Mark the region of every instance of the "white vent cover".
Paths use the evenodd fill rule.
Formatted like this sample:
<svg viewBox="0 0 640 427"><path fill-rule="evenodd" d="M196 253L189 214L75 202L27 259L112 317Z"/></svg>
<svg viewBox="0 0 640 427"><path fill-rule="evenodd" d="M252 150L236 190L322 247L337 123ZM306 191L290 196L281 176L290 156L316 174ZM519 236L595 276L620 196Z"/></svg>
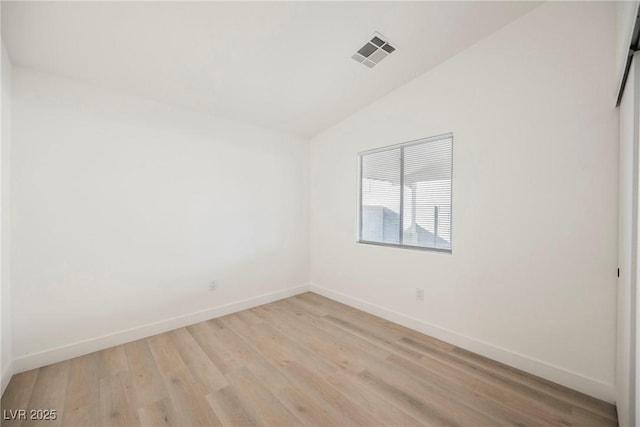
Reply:
<svg viewBox="0 0 640 427"><path fill-rule="evenodd" d="M395 51L395 49L384 36L376 32L371 39L354 54L352 58L370 68L372 68L379 63L390 54Z"/></svg>

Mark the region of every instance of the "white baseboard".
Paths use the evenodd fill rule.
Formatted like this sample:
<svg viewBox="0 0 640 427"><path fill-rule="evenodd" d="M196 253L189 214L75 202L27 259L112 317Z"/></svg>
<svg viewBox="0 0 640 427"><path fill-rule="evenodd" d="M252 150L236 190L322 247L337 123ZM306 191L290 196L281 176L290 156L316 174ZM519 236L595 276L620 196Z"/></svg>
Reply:
<svg viewBox="0 0 640 427"><path fill-rule="evenodd" d="M13 360L13 373L17 373L66 360L118 345L149 337L158 334L243 310L309 291L308 285L302 285L254 297L196 312L191 313L113 333L23 356ZM2 378L3 392L5 385L4 372Z"/></svg>
<svg viewBox="0 0 640 427"><path fill-rule="evenodd" d="M310 291L442 340L481 355L541 377L597 398L613 403L615 402L615 386L571 371L458 333L354 297L319 286L311 284L294 287L192 313L74 343L19 357L2 372L2 393L7 386L12 374L44 366L161 333L285 298Z"/></svg>
<svg viewBox="0 0 640 427"><path fill-rule="evenodd" d="M0 396L3 394L10 381L13 374L13 367L12 362L9 362L6 368L1 372L0 377L0 387L1 389Z"/></svg>
<svg viewBox="0 0 640 427"><path fill-rule="evenodd" d="M316 285L310 284L309 290L318 294L423 333L462 348L532 374L611 403L615 403L615 386L533 358L458 333L388 309L342 293Z"/></svg>

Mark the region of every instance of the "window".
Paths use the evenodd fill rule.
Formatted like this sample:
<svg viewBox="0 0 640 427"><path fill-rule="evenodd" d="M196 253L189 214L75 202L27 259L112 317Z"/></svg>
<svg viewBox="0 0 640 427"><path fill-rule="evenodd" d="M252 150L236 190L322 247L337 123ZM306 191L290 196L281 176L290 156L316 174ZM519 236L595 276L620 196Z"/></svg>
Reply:
<svg viewBox="0 0 640 427"><path fill-rule="evenodd" d="M415 248L424 248L451 252L452 182L452 156L453 134L448 134L364 152L359 155L360 168L359 191L359 242Z"/></svg>

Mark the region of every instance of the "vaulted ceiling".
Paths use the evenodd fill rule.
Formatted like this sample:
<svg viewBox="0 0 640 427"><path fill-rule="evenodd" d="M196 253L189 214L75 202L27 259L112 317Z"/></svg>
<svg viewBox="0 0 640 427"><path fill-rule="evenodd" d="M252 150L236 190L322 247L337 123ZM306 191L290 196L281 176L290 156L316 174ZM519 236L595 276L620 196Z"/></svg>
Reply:
<svg viewBox="0 0 640 427"><path fill-rule="evenodd" d="M2 1L2 36L14 66L28 67L168 103L306 137L311 136L333 125L375 100L449 58L526 13L540 3L533 2L12 2ZM376 31L393 42L397 50L371 70L350 58Z"/></svg>

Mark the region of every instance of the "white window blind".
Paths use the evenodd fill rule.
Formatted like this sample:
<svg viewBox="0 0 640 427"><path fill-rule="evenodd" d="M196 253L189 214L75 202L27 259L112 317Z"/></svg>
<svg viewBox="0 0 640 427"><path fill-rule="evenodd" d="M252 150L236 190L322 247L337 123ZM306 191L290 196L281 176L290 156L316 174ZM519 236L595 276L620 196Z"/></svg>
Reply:
<svg viewBox="0 0 640 427"><path fill-rule="evenodd" d="M451 252L452 150L453 138L452 134L439 136L361 153L359 157L360 163L359 242L369 243L432 249Z"/></svg>

